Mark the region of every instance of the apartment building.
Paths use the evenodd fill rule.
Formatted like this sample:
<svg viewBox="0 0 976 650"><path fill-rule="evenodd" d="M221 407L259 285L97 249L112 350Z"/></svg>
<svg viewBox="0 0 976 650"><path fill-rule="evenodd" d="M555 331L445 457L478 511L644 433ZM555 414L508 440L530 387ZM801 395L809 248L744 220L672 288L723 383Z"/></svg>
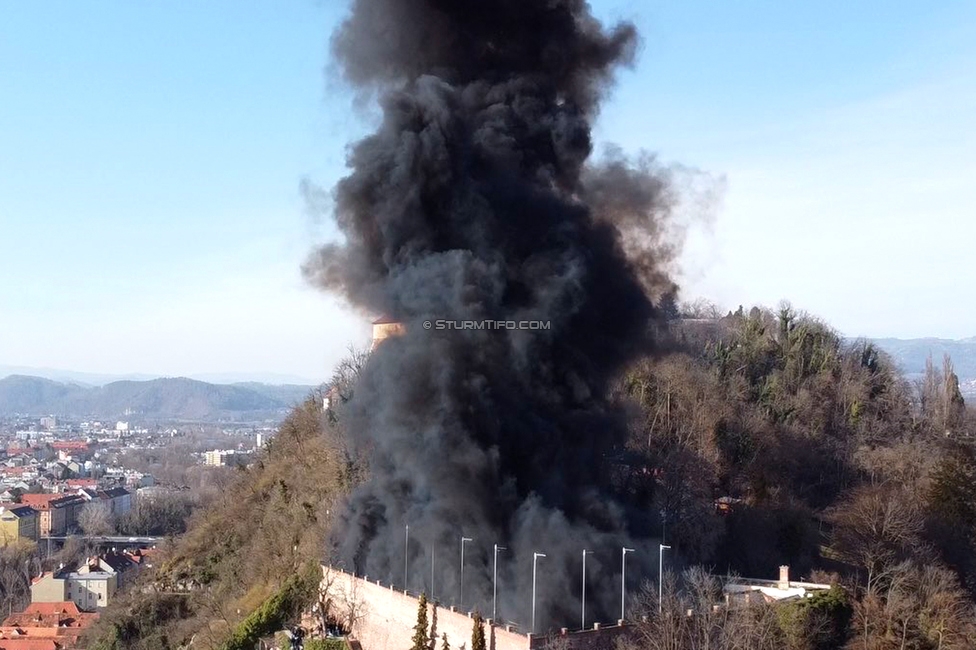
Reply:
<svg viewBox="0 0 976 650"><path fill-rule="evenodd" d="M5 546L23 540L31 540L35 542L39 539L40 529L38 512L29 506L12 503L2 503L0 507L0 545Z"/></svg>
<svg viewBox="0 0 976 650"><path fill-rule="evenodd" d="M76 494L87 502L100 502L104 504L108 507L111 514L117 516L122 515L130 511L132 507L132 494L124 488L118 487L114 487L103 490L98 490L90 488L78 488Z"/></svg>
<svg viewBox="0 0 976 650"><path fill-rule="evenodd" d="M41 537L56 536L62 536L76 527L78 515L86 500L76 495L56 494L52 493L32 494L21 494L20 503L31 507L39 512L39 529Z"/></svg>
<svg viewBox="0 0 976 650"><path fill-rule="evenodd" d="M81 610L90 612L105 608L118 590L119 582L118 573L108 564L93 558L74 571L64 568L51 572L46 572L31 585L31 599L33 603L46 602L74 602Z"/></svg>

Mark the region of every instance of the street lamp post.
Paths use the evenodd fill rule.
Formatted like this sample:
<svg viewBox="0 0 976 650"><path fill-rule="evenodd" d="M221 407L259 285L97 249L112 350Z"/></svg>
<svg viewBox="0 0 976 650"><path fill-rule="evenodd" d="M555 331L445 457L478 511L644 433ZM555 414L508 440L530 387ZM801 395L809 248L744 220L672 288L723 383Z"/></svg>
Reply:
<svg viewBox="0 0 976 650"><path fill-rule="evenodd" d="M584 549L582 552L582 590L581 623L581 630L586 630L585 610L586 588L586 556L593 553L592 552Z"/></svg>
<svg viewBox="0 0 976 650"><path fill-rule="evenodd" d="M497 612L497 556L499 550L507 550L507 548L500 546L496 543L494 546L493 573L493 599L492 620L495 621Z"/></svg>
<svg viewBox="0 0 976 650"><path fill-rule="evenodd" d="M531 622L531 633L535 634L536 607L537 561L540 557L545 559L546 555L542 553L535 552L533 556L533 576L532 599Z"/></svg>
<svg viewBox="0 0 976 650"><path fill-rule="evenodd" d="M621 588L621 612L620 621L624 620L625 616L625 588L626 554L629 552L634 552L634 549L623 547L622 550L622 565Z"/></svg>
<svg viewBox="0 0 976 650"><path fill-rule="evenodd" d="M460 570L459 606L459 607L463 612L463 607L464 565L464 543L473 541L473 538L461 537L461 547Z"/></svg>
<svg viewBox="0 0 976 650"><path fill-rule="evenodd" d="M666 533L667 515L667 510L663 508L659 511L662 519L662 538L661 542L662 544L666 542Z"/></svg>
<svg viewBox="0 0 976 650"><path fill-rule="evenodd" d="M659 615L663 610L663 554L664 550L670 550L671 547L660 543L659 548Z"/></svg>

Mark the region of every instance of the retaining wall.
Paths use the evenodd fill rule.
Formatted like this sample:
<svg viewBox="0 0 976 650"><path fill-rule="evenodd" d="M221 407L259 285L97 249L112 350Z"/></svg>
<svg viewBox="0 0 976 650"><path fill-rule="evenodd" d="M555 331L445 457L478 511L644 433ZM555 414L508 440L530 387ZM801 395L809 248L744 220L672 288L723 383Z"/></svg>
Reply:
<svg viewBox="0 0 976 650"><path fill-rule="evenodd" d="M417 598L387 585L365 580L334 568L323 566L322 591L329 602L332 615L347 625L364 650L408 650L411 646L419 605ZM630 632L630 626L617 625L572 632L563 629L561 634L550 636L537 636L521 633L505 626L496 625L489 619L484 622L485 639L489 650L541 650L545 648L564 650L611 650L617 638ZM431 602L428 606L428 621L431 626L430 633L434 650L441 650L441 636L446 633L451 649L470 648L473 625L472 614L458 612Z"/></svg>

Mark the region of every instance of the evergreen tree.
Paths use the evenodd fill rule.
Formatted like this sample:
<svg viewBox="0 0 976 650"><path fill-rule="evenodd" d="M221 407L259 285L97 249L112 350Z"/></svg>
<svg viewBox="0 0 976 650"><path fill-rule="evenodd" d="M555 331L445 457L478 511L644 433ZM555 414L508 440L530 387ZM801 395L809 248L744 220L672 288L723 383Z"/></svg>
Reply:
<svg viewBox="0 0 976 650"><path fill-rule="evenodd" d="M965 403L960 390L958 377L954 371L952 361L947 353L943 361L943 380L944 384L943 391L943 428L947 433L951 432L956 433L955 429L961 425L965 416Z"/></svg>
<svg viewBox="0 0 976 650"><path fill-rule="evenodd" d="M427 650L428 646L428 622L427 609L428 603L425 594L422 593L419 599L417 622L412 640L411 650Z"/></svg>
<svg viewBox="0 0 976 650"><path fill-rule="evenodd" d="M954 526L963 528L968 531L976 529L976 455L969 447L960 445L949 448L932 473L931 485L929 489L929 507L932 512L943 517Z"/></svg>
<svg viewBox="0 0 976 650"><path fill-rule="evenodd" d="M483 625L483 620L480 613L475 612L473 620L472 641L471 650L486 650L486 643Z"/></svg>
<svg viewBox="0 0 976 650"><path fill-rule="evenodd" d="M450 650L450 647L448 642L448 638L445 631L442 635L442 641L441 650Z"/></svg>

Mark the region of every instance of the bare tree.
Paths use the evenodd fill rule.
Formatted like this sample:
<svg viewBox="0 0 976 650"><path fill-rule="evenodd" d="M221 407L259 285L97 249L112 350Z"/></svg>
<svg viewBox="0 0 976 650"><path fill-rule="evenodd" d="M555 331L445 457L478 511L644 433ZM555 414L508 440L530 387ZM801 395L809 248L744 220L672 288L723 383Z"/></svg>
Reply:
<svg viewBox="0 0 976 650"><path fill-rule="evenodd" d="M366 614L366 606L364 600L359 592L359 580L331 567L323 567L323 579L320 585L320 600L325 602L326 617L348 631L353 632L357 624Z"/></svg>
<svg viewBox="0 0 976 650"><path fill-rule="evenodd" d="M873 584L855 604L852 625L853 636L848 645L849 650L902 650L906 648L931 648L937 650L960 650L973 647L976 642L976 610L960 587L953 573L939 565L927 564L923 566L908 561L891 568L886 582Z"/></svg>
<svg viewBox="0 0 976 650"><path fill-rule="evenodd" d="M111 534L114 530L111 513L107 505L97 501L92 501L83 506L78 516L78 524L87 537Z"/></svg>
<svg viewBox="0 0 976 650"><path fill-rule="evenodd" d="M679 311L682 318L699 319L707 319L712 320L721 318L724 314L720 307L714 303L704 298L699 298L692 301L680 304Z"/></svg>
<svg viewBox="0 0 976 650"><path fill-rule="evenodd" d="M938 650L951 650L976 647L976 610L959 585L955 575L945 567L930 565L919 568L915 589L919 601L918 624L920 635Z"/></svg>
<svg viewBox="0 0 976 650"><path fill-rule="evenodd" d="M353 347L349 347L347 356L340 361L334 370L328 385L329 390L335 390L340 401L345 402L351 399L360 374L368 361L370 354L370 349L360 349Z"/></svg>
<svg viewBox="0 0 976 650"><path fill-rule="evenodd" d="M637 626L637 636L621 650L683 650L686 633L685 601L679 592L677 576L672 571L666 571L663 577L663 598L659 603L657 586L645 581L639 596L636 611L642 614L641 622Z"/></svg>
<svg viewBox="0 0 976 650"><path fill-rule="evenodd" d="M842 559L866 570L866 591L870 592L879 580L886 578L890 569L903 559L911 554L920 543L923 517L916 500L899 487L888 485L862 487L854 491L850 498L836 509L832 516L834 527L832 546Z"/></svg>
<svg viewBox="0 0 976 650"><path fill-rule="evenodd" d="M736 605L723 602L723 582L701 567L694 567L677 576L669 571L664 574L663 597L659 602L657 586L646 582L638 600L637 610L642 613L641 621L637 626L637 633L630 641L623 644L622 650L779 650L784 647L776 613L771 606L761 603Z"/></svg>

